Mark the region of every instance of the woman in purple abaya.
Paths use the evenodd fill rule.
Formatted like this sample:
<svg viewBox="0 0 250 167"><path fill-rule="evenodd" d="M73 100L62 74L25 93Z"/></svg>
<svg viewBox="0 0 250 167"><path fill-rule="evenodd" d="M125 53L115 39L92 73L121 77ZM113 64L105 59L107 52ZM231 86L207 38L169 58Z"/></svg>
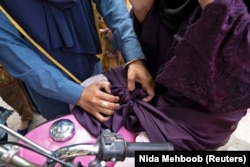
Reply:
<svg viewBox="0 0 250 167"><path fill-rule="evenodd" d="M250 16L243 0L199 0L198 2L191 0L182 1L181 5L177 3L169 5L170 1L159 1L155 2L141 23L135 19L135 27L142 46L148 59L149 68L155 78L157 95L150 103L146 103L141 100L146 94L139 86L134 92L129 92L126 87L126 70L120 67L107 71L104 74L111 83L112 93L119 96L121 106L107 122L100 123L81 109L74 107L73 112L79 122L95 136L99 135L102 130L108 128L114 131L118 131L121 126L125 126L128 130L136 132L146 131L151 142L171 142L174 146L176 150L215 150L226 143L230 136L236 128L239 121L246 113L250 105ZM186 15L185 21L179 16ZM132 13L136 18L136 13ZM191 10L189 16L187 13Z"/></svg>

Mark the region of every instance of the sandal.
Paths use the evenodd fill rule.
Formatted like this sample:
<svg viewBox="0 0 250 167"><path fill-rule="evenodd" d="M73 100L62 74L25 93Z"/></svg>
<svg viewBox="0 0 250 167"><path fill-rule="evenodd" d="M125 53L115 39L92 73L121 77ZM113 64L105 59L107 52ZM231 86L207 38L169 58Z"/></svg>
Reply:
<svg viewBox="0 0 250 167"><path fill-rule="evenodd" d="M17 129L17 133L19 133L21 135L25 136L27 133L29 128L28 128L21 130Z"/></svg>

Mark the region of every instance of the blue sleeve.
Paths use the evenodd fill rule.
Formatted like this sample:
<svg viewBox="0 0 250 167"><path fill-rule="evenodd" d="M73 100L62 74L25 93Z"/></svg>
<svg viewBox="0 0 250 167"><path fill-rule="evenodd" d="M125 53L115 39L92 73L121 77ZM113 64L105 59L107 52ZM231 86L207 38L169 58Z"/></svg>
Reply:
<svg viewBox="0 0 250 167"><path fill-rule="evenodd" d="M2 12L0 12L0 61L10 74L15 77L20 79L26 83L30 87L35 90L40 94L44 96L62 101L71 104L75 104L79 98L84 88L70 80L58 69L51 64L48 60L29 44L26 40L21 37L19 33Z"/></svg>
<svg viewBox="0 0 250 167"><path fill-rule="evenodd" d="M144 59L145 57L143 53L140 45L134 30L133 27L133 22L130 16L124 0L93 0L96 4L98 10L103 17L106 24L112 31L113 33L113 40L112 42L114 49L117 49L121 51L124 57L126 62L130 61L134 59Z"/></svg>

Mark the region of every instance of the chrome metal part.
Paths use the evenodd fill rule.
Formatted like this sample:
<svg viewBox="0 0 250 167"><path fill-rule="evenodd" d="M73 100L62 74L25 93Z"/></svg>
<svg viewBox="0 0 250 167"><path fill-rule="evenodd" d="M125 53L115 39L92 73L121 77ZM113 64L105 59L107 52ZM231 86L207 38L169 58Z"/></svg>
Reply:
<svg viewBox="0 0 250 167"><path fill-rule="evenodd" d="M63 142L68 140L72 138L74 136L75 132L75 126L73 122L71 120L67 119L62 119L58 120L52 124L49 130L50 137L55 141L59 142Z"/></svg>

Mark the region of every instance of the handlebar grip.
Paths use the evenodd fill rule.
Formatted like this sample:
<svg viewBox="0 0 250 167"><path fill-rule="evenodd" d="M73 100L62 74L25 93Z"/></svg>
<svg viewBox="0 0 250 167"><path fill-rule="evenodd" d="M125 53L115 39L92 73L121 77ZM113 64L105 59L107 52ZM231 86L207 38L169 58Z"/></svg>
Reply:
<svg viewBox="0 0 250 167"><path fill-rule="evenodd" d="M174 147L172 143L168 142L157 143L143 142L139 142L133 143L127 142L127 153L126 157L134 157L135 155L135 151L174 151Z"/></svg>

